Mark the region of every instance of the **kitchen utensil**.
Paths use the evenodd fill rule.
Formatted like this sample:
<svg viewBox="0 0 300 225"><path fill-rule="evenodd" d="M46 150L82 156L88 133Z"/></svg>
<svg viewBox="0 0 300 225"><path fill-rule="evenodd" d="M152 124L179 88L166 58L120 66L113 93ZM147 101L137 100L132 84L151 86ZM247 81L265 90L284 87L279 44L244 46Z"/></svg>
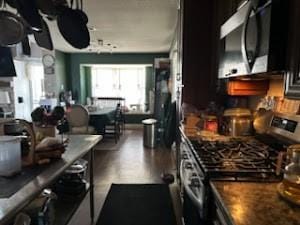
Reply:
<svg viewBox="0 0 300 225"><path fill-rule="evenodd" d="M53 44L51 36L48 25L47 24L43 18L42 21L42 30L40 32L36 31L33 31L34 37L38 45L41 47L52 51L53 49Z"/></svg>
<svg viewBox="0 0 300 225"><path fill-rule="evenodd" d="M23 54L29 56L31 56L31 50L29 42L28 36L24 36L26 37L22 40L21 45L22 43Z"/></svg>
<svg viewBox="0 0 300 225"><path fill-rule="evenodd" d="M223 113L222 123L220 126L221 133L225 135L234 136L245 136L252 135L253 129L253 122L252 115L249 109L243 108L233 108L225 110L224 115Z"/></svg>
<svg viewBox="0 0 300 225"><path fill-rule="evenodd" d="M266 110L262 108L260 108L254 115L253 127L254 127L256 133L262 134L267 132L268 126L269 125L271 120L272 120L273 115L273 111L271 110Z"/></svg>
<svg viewBox="0 0 300 225"><path fill-rule="evenodd" d="M53 2L53 0L35 0L37 7L43 14L51 16L55 16L57 15L57 11Z"/></svg>
<svg viewBox="0 0 300 225"><path fill-rule="evenodd" d="M0 176L11 176L21 171L21 138L14 136L0 136Z"/></svg>
<svg viewBox="0 0 300 225"><path fill-rule="evenodd" d="M297 204L300 205L300 144L295 144L297 145L292 145L288 147L286 155L287 165L285 168L284 173L284 177L281 185L278 186L278 191L284 198Z"/></svg>
<svg viewBox="0 0 300 225"><path fill-rule="evenodd" d="M14 0L16 1L17 9L21 16L25 19L27 23L31 26L32 30L40 31L42 30L42 26L41 17L38 11L37 6L35 0Z"/></svg>
<svg viewBox="0 0 300 225"><path fill-rule="evenodd" d="M3 5L2 3L2 8L0 11L0 45L3 46L10 46L18 43L23 40L26 35L25 22L22 18L6 10L6 9L5 1Z"/></svg>
<svg viewBox="0 0 300 225"><path fill-rule="evenodd" d="M60 12L57 18L57 24L60 32L66 41L74 47L80 49L82 49L88 47L90 43L90 37L88 29L85 23L75 10L72 9L72 3L70 8L66 6L59 6Z"/></svg>

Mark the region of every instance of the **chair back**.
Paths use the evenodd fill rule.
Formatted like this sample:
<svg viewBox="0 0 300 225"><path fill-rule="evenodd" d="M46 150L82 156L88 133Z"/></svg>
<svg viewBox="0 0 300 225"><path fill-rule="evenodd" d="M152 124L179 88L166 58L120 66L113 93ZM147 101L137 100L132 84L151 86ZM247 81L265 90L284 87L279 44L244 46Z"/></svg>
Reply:
<svg viewBox="0 0 300 225"><path fill-rule="evenodd" d="M122 117L122 111L121 106L122 105L118 104L115 111L115 121L120 121L120 120Z"/></svg>
<svg viewBox="0 0 300 225"><path fill-rule="evenodd" d="M72 130L72 127L82 127L86 126L87 130L88 129L89 119L89 115L88 110L82 105L76 104L71 106L70 110L67 114L67 119L70 127Z"/></svg>

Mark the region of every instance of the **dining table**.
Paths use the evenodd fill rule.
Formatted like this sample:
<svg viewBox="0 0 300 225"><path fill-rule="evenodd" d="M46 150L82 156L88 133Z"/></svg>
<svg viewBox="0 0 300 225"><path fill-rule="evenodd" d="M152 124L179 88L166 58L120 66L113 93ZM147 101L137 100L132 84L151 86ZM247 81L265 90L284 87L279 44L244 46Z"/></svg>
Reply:
<svg viewBox="0 0 300 225"><path fill-rule="evenodd" d="M99 134L104 134L105 132L105 126L109 124L111 124L112 121L114 121L116 107L106 107L104 108L97 108L96 110L89 112L90 119L89 120L89 124L94 127L98 135Z"/></svg>

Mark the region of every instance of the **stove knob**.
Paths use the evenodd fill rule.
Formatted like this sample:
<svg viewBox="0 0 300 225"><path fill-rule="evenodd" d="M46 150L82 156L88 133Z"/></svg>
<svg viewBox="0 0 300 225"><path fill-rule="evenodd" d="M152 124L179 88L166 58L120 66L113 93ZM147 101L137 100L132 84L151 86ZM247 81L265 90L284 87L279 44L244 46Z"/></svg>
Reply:
<svg viewBox="0 0 300 225"><path fill-rule="evenodd" d="M190 169L194 168L193 167L193 166L191 162L187 162L186 161L185 168Z"/></svg>
<svg viewBox="0 0 300 225"><path fill-rule="evenodd" d="M196 187L200 187L200 179L195 177L193 178L191 178L191 186Z"/></svg>
<svg viewBox="0 0 300 225"><path fill-rule="evenodd" d="M188 154L186 153L182 155L183 160L184 159L188 159Z"/></svg>

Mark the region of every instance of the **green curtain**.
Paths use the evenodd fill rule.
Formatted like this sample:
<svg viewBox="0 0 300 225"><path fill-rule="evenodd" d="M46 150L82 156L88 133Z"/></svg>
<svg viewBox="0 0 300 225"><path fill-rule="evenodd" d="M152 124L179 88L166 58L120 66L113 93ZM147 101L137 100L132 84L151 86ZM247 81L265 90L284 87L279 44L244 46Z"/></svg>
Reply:
<svg viewBox="0 0 300 225"><path fill-rule="evenodd" d="M155 79L153 71L153 67L152 66L148 66L147 68L146 66L146 76L145 83L146 81L145 88L145 103L147 107L147 110L149 110L149 91L154 89Z"/></svg>
<svg viewBox="0 0 300 225"><path fill-rule="evenodd" d="M87 97L91 97L92 96L92 92L91 75L91 67L87 66L81 66L80 69L80 99L79 99L81 104L86 104L86 101Z"/></svg>

